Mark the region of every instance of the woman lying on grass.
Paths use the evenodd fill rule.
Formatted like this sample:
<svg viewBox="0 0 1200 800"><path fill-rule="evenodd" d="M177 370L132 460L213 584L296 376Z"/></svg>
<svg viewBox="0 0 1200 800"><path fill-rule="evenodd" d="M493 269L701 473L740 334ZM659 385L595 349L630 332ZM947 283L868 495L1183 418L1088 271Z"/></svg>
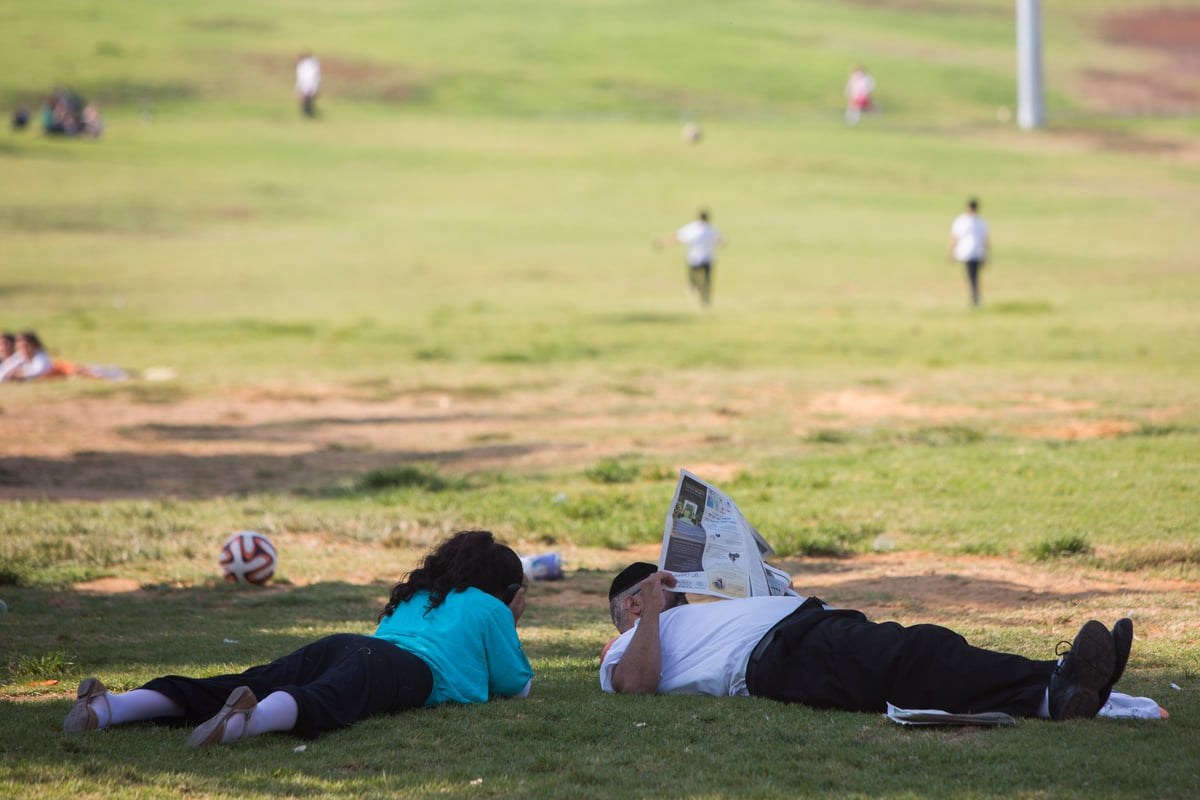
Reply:
<svg viewBox="0 0 1200 800"><path fill-rule="evenodd" d="M524 571L518 555L485 531L465 531L451 536L426 555L422 563L394 587L374 635L333 634L268 664L250 668L244 673L201 678L165 675L125 694L111 694L96 677L85 678L78 688L76 701L63 723L64 732L81 733L123 723L146 720L172 721L197 726L185 742L191 747L231 743L247 737L273 731L287 731L308 739L368 717L447 703L483 703L496 696L527 696L533 674L515 630L525 606Z"/></svg>

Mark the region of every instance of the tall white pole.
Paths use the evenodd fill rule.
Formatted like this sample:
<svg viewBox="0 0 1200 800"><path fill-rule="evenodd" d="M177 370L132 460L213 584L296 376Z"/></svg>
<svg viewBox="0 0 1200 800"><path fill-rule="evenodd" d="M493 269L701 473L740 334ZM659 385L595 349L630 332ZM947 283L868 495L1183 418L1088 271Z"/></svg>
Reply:
<svg viewBox="0 0 1200 800"><path fill-rule="evenodd" d="M1018 76L1018 123L1021 129L1027 130L1044 128L1046 123L1043 90L1040 0L1017 0L1016 8Z"/></svg>

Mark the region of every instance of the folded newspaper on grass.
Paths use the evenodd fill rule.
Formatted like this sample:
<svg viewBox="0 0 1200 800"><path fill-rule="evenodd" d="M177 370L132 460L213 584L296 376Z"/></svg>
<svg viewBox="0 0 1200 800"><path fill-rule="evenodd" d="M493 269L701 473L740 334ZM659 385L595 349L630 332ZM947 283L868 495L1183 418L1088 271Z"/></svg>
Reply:
<svg viewBox="0 0 1200 800"><path fill-rule="evenodd" d="M673 574L677 580L676 591L732 598L772 595L796 595L791 589L791 577L785 572L763 561L774 554L774 550L745 518L731 498L691 473L682 470L666 521L658 568Z"/></svg>
<svg viewBox="0 0 1200 800"><path fill-rule="evenodd" d="M915 710L898 708L889 703L885 717L902 725L968 725L991 726L1015 726L1017 721L1011 716L1002 712L992 712L969 714L957 714L939 710L925 709ZM1096 715L1103 718L1160 720L1169 718L1169 713L1150 698L1133 696L1113 691L1108 701Z"/></svg>
<svg viewBox="0 0 1200 800"><path fill-rule="evenodd" d="M928 726L933 725L978 726L1016 726L1016 719L1007 713L999 712L969 713L954 713L933 709L901 709L888 702L886 717L902 725Z"/></svg>

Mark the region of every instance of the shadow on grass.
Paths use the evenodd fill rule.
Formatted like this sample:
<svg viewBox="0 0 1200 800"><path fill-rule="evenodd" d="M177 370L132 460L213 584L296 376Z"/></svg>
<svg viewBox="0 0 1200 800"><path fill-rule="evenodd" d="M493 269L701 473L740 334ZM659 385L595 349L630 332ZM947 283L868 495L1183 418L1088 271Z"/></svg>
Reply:
<svg viewBox="0 0 1200 800"><path fill-rule="evenodd" d="M350 427L384 425L399 425L464 422L486 419L478 415L458 414L454 415L424 415L368 417L317 417L247 425L190 425L146 424L125 429L121 432L126 438L137 441L246 441L279 442L293 441L297 435L307 433L318 427Z"/></svg>
<svg viewBox="0 0 1200 800"><path fill-rule="evenodd" d="M19 686L55 678L65 682L96 673L125 689L132 678L120 678L120 673L139 675L145 673L211 674L219 665L244 667L270 660L325 634L339 631L370 632L391 587L381 584L360 586L337 581L300 587L272 587L264 589L221 583L191 587L146 587L136 591L111 594L80 591L47 590L34 587L6 587L5 596L10 611L0 623L5 631L0 648L0 668L7 667L9 680L20 678ZM55 652L63 652L70 667L60 675L14 674L14 665L24 658ZM118 674L104 676L109 669Z"/></svg>
<svg viewBox="0 0 1200 800"><path fill-rule="evenodd" d="M228 496L242 496L259 492L323 493L372 471L393 469L410 463L421 466L467 464L476 467L546 451L576 446L548 443L504 444L482 443L477 446L439 450L361 450L346 446L330 445L296 454L242 453L238 454L138 453L115 451L81 451L66 459L19 456L0 458L0 496L11 499L144 499L167 498L201 499ZM188 439L223 438L227 431L192 431ZM287 431L279 431L277 441L288 441Z"/></svg>

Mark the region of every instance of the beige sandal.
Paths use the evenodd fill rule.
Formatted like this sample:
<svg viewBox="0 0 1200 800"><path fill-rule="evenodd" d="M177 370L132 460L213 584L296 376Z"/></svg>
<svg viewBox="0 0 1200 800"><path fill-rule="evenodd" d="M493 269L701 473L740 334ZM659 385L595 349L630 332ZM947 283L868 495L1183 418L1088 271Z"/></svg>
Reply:
<svg viewBox="0 0 1200 800"><path fill-rule="evenodd" d="M221 744L229 720L240 713L244 718L242 732L233 742L246 736L246 727L251 716L257 705L257 700L249 687L242 686L235 689L230 695L221 710L214 716L193 730L184 744L189 747L205 747Z"/></svg>
<svg viewBox="0 0 1200 800"><path fill-rule="evenodd" d="M107 724L111 722L112 715L108 700L108 690L98 678L88 677L81 682L77 690L77 700L64 720L63 729L66 733L77 734L95 730L101 727L98 715L91 705L94 700L99 699L103 701L107 715Z"/></svg>

